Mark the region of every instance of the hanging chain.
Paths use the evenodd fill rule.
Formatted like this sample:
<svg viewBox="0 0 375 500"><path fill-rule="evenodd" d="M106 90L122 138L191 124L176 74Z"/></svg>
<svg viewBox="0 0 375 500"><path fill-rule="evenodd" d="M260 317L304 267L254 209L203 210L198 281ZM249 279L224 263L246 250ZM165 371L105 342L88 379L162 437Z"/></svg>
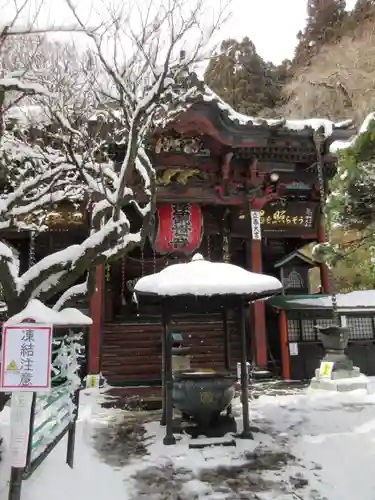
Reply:
<svg viewBox="0 0 375 500"><path fill-rule="evenodd" d="M108 261L105 265L105 279L106 283L110 283L111 279L111 267Z"/></svg>
<svg viewBox="0 0 375 500"><path fill-rule="evenodd" d="M156 257L156 253L154 249L153 250L153 273L155 274L157 271Z"/></svg>
<svg viewBox="0 0 375 500"><path fill-rule="evenodd" d="M144 248L142 245L141 250L141 277L144 277L145 275L145 271L144 254Z"/></svg>
<svg viewBox="0 0 375 500"><path fill-rule="evenodd" d="M211 246L210 235L207 235L207 260L210 261L211 261Z"/></svg>
<svg viewBox="0 0 375 500"><path fill-rule="evenodd" d="M230 262L230 257L229 238L228 234L225 230L223 237L223 251L222 253L223 257L223 262L228 263Z"/></svg>
<svg viewBox="0 0 375 500"><path fill-rule="evenodd" d="M126 287L126 283L125 264L125 257L123 257L121 263L121 301L123 306L126 305L125 291Z"/></svg>
<svg viewBox="0 0 375 500"><path fill-rule="evenodd" d="M317 130L314 135L314 141L316 146L317 158L318 161L317 165L319 185L320 195L320 206L324 230L324 242L328 242L330 239L330 233L327 222L326 203L326 194L323 170L323 163L322 148L325 141L323 133ZM329 275L329 288L328 292L331 294L332 302L332 314L333 324L338 326L340 325L338 312L337 297L335 291L335 281L333 272L330 266L327 266Z"/></svg>
<svg viewBox="0 0 375 500"><path fill-rule="evenodd" d="M36 237L36 233L33 231L31 231L30 234L29 248L28 265L29 270L36 262L35 249Z"/></svg>

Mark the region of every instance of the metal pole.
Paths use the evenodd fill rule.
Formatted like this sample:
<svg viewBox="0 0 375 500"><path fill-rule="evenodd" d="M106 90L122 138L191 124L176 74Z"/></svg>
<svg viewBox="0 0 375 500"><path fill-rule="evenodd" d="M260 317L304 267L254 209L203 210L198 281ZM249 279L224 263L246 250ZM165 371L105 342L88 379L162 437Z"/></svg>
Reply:
<svg viewBox="0 0 375 500"><path fill-rule="evenodd" d="M22 481L22 477L24 469L22 468L11 467L9 490L8 500L20 500L21 498Z"/></svg>
<svg viewBox="0 0 375 500"><path fill-rule="evenodd" d="M28 447L26 461L26 466L24 470L25 473L27 473L29 469L31 464L32 446L33 434L34 426L35 414L35 410L37 394L38 393L34 392L33 395L31 406L29 435L28 442Z"/></svg>
<svg viewBox="0 0 375 500"><path fill-rule="evenodd" d="M78 417L79 407L79 400L80 390L76 390L73 401L76 406L76 412L74 420L71 424L68 432L67 453L66 458L66 462L69 466L69 467L73 469L74 465L75 440L76 430L76 425Z"/></svg>
<svg viewBox="0 0 375 500"><path fill-rule="evenodd" d="M243 432L241 437L245 439L252 439L253 436L250 430L249 409L249 377L247 365L247 349L246 326L246 313L245 304L243 299L241 299L240 304L241 332L241 394L243 418Z"/></svg>
<svg viewBox="0 0 375 500"><path fill-rule="evenodd" d="M165 354L165 406L166 428L166 434L163 440L163 445L171 445L177 443L173 434L173 406L172 395L173 387L172 364L172 341L170 331L170 313L167 309L167 304L165 300L163 302L163 320L164 332Z"/></svg>
<svg viewBox="0 0 375 500"><path fill-rule="evenodd" d="M314 135L314 140L316 148L317 158L317 167L320 196L320 212L323 219L324 227L324 236L325 242L328 242L330 238L329 230L327 226L326 199L326 193L324 177L324 162L322 153L322 149L325 141L324 135L322 131L317 131ZM340 326L340 318L338 312L336 290L334 273L329 265L327 265L330 279L330 288L329 292L331 296L332 304L332 319L335 326Z"/></svg>

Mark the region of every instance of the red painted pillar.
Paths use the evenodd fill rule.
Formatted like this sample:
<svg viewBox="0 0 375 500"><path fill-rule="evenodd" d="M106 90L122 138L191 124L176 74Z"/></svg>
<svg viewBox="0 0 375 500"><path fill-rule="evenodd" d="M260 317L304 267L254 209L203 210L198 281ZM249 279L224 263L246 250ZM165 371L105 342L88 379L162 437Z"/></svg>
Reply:
<svg viewBox="0 0 375 500"><path fill-rule="evenodd" d="M97 268L96 277L96 290L92 296L90 302L90 314L93 322L90 330L88 346L88 373L97 374L100 372L100 359L101 337L102 316L103 306L103 294L104 266L100 264Z"/></svg>
<svg viewBox="0 0 375 500"><path fill-rule="evenodd" d="M280 337L281 349L282 371L282 376L284 380L290 380L290 363L289 354L288 333L286 312L280 309L279 314L279 321Z"/></svg>
<svg viewBox="0 0 375 500"><path fill-rule="evenodd" d="M328 269L326 264L322 263L320 265L320 271L321 283L322 293L329 293L330 287L330 281ZM323 216L322 214L319 226L318 238L318 242L320 243L324 243L326 242L324 226L324 221Z"/></svg>
<svg viewBox="0 0 375 500"><path fill-rule="evenodd" d="M267 340L266 331L265 308L264 301L252 303L253 325L254 329L253 336L255 343L255 361L256 365L262 368L267 368ZM251 271L260 274L263 272L262 259L262 245L260 221L260 211L256 209L251 211L252 236L250 250L250 263Z"/></svg>

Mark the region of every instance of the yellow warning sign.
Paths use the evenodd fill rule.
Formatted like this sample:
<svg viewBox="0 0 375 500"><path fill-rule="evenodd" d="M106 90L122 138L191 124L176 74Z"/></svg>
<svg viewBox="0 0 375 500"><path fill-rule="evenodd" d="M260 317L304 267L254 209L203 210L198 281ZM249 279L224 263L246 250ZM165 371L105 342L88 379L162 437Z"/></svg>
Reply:
<svg viewBox="0 0 375 500"><path fill-rule="evenodd" d="M99 386L100 379L100 375L96 374L91 374L93 375L88 375L86 385L87 388L98 388Z"/></svg>
<svg viewBox="0 0 375 500"><path fill-rule="evenodd" d="M10 371L14 371L18 370L17 366L14 360L10 362L7 367L6 370Z"/></svg>
<svg viewBox="0 0 375 500"><path fill-rule="evenodd" d="M321 362L319 373L320 377L325 378L331 378L332 372L335 364L334 362L330 362L325 361Z"/></svg>

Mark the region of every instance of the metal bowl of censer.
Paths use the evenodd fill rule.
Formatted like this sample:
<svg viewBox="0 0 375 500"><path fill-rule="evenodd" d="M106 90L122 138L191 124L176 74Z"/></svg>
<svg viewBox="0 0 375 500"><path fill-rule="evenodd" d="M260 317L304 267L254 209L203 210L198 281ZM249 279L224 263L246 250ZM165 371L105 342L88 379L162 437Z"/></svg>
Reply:
<svg viewBox="0 0 375 500"><path fill-rule="evenodd" d="M237 379L236 375L226 371L204 370L199 370L190 369L174 373L173 390L173 404L182 414L185 418L189 418L200 424L207 425L215 423L221 413L230 405L235 393L235 386Z"/></svg>

